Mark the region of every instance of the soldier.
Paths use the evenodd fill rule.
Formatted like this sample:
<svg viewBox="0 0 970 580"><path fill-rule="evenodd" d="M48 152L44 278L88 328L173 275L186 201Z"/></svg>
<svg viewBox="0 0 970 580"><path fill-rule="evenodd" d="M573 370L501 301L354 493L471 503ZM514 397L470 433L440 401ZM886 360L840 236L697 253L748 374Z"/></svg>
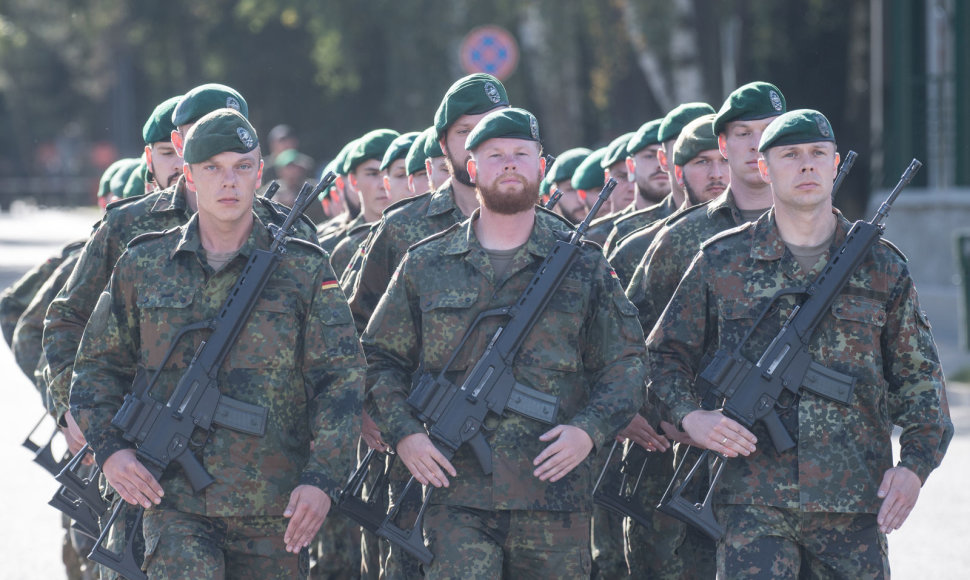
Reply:
<svg viewBox="0 0 970 580"><path fill-rule="evenodd" d="M437 137L437 132L436 127L432 126L429 133L425 139L424 152L426 159L425 163L429 185L429 191L435 191L440 187L444 186L445 182L451 178L448 159L441 147L441 142Z"/></svg>
<svg viewBox="0 0 970 580"><path fill-rule="evenodd" d="M389 199L392 203L396 201L410 197L417 193L423 193L424 190L416 192L411 189L408 178L413 173L408 173L407 156L420 132L408 132L395 139L387 149L381 162L380 168L383 173L383 183ZM421 163L422 169L425 164Z"/></svg>
<svg viewBox="0 0 970 580"><path fill-rule="evenodd" d="M572 188L576 190L579 196L583 200L588 212L594 205L598 193L605 184L604 172L600 164L607 151L605 147L593 151L577 166L570 181ZM596 215L601 217L609 212L601 208Z"/></svg>
<svg viewBox="0 0 970 580"><path fill-rule="evenodd" d="M356 139L349 142L339 151L337 156L324 168L323 175L331 171L335 173L336 179L330 188L320 194L320 200L325 210L330 216L336 208L343 208L337 214L317 227L318 239L330 237L346 230L349 223L358 216L360 212L359 199L356 192L348 182L348 178L343 169L347 154L356 146Z"/></svg>
<svg viewBox="0 0 970 580"><path fill-rule="evenodd" d="M197 192L199 211L183 226L139 238L121 257L91 318L91 329L82 340L72 383L71 404L110 484L126 502L146 508L144 523L146 546L144 569L152 578L220 577L247 578L292 578L306 574L306 563L298 556L321 526L350 466L351 433L356 432L365 364L349 312L324 252L313 243L292 239L280 265L260 295L260 303L218 374L220 393L269 410L262 438L227 428L213 430L196 454L216 481L195 495L182 470L168 470L157 482L111 422L138 369L159 372L159 395L169 394L204 337L197 333L187 336L166 363L165 354L179 328L216 317L254 249L268 249L272 235L252 209L262 167L256 132L237 110L220 109L201 118L184 137L185 178Z"/></svg>
<svg viewBox="0 0 970 580"><path fill-rule="evenodd" d="M288 207L292 207L296 200L300 190L303 186L313 168L313 159L295 149L286 149L273 157L273 163L279 188L274 196L274 200Z"/></svg>
<svg viewBox="0 0 970 580"><path fill-rule="evenodd" d="M803 390L783 419L797 446L778 453L760 422L749 430L717 411L701 411L696 403L703 396L692 387L703 353L739 345L762 309L778 291L806 285L814 281L845 238L851 224L832 206L831 193L839 159L831 126L821 112L796 109L772 121L760 139L759 172L770 185L773 208L763 216L705 242L649 338L651 380L674 418L698 445L728 456L714 499L715 515L726 531L717 553L718 575L726 578L889 577L886 536L905 522L929 473L939 464L952 436L952 424L941 407L943 377L935 344L903 256L888 242L875 244L813 333L808 348L814 361L857 380L850 402L841 404ZM777 307L743 345L742 355L756 361L796 305L791 293L775 302ZM891 425L902 427L900 459L893 468Z"/></svg>
<svg viewBox="0 0 970 580"><path fill-rule="evenodd" d="M583 246L560 289L520 349L512 369L518 381L560 398L560 408L553 428L519 415L502 416L489 437L494 473L485 476L468 447L461 448L450 462L436 448L405 402L417 367L437 374L479 312L515 302L555 243L571 234L560 221L535 207L544 168L536 118L522 109L506 109L489 113L469 135L465 146L471 153L467 168L482 203L471 218L409 249L374 314L362 340L369 360L369 397L382 402L374 419L418 482L438 488L425 515L424 533L435 557L427 572L427 578L589 577L589 515L593 475L587 458L593 449L605 445L636 410L643 397L641 332L632 310L597 246ZM461 350L450 370L470 369L487 337L494 335L498 321L488 317L473 329L469 344L480 346Z"/></svg>
<svg viewBox="0 0 970 580"><path fill-rule="evenodd" d="M611 203L609 212L594 221L586 234L586 238L603 246L617 219L636 210L636 193L635 184L632 180L626 164L626 148L629 141L635 133L630 132L616 138L606 147L599 165L604 174L603 183L610 178L616 179L617 184L610 198ZM595 199L595 192L586 187L587 194Z"/></svg>
<svg viewBox="0 0 970 580"><path fill-rule="evenodd" d="M433 191L435 188L430 179L428 168L425 163L428 158L425 153L425 146L429 137L433 138L434 132L433 126L419 133L415 138L405 157L405 167L407 178L408 189L411 193L406 197L411 197L429 191Z"/></svg>
<svg viewBox="0 0 970 580"><path fill-rule="evenodd" d="M544 193L551 195L558 189L563 195L553 210L573 223L578 225L589 211L584 199L580 197L579 193L571 184L572 177L577 168L593 151L585 148L574 148L563 152L559 155L546 173L546 178L549 188Z"/></svg>

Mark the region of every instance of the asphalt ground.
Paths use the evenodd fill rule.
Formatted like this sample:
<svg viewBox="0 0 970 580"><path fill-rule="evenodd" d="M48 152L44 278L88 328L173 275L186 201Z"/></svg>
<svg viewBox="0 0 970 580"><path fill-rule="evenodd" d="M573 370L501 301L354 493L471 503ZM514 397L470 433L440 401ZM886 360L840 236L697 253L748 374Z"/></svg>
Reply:
<svg viewBox="0 0 970 580"><path fill-rule="evenodd" d="M39 395L15 364L11 351L0 346L0 375L3 379L4 404L0 405L0 466L0 499L0 580L53 579L65 577L60 555L63 532L58 511L46 505L58 486L47 473L31 461L31 455L20 444L42 414ZM956 434L941 467L934 472L924 486L917 506L903 528L889 535L890 559L894 578L939 580L967 577L970 562L970 445L970 385L949 383L948 393ZM5 288L30 268L58 251L65 243L86 236L99 214L93 209L72 210L40 209L17 204L10 213L0 214L0 289ZM945 369L949 372L966 368L970 362L970 355L961 348L959 336L963 322L956 307L959 297L959 288L920 288L922 304L931 319Z"/></svg>

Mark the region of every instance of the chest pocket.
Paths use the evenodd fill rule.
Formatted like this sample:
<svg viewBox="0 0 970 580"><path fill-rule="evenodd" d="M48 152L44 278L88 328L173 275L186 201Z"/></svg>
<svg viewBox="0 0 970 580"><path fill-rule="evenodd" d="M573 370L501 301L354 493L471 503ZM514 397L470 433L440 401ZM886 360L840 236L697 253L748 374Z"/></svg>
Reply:
<svg viewBox="0 0 970 580"><path fill-rule="evenodd" d="M242 332L231 351L230 362L232 368L265 368L274 369L295 367L297 355L297 337L302 333L294 300L285 294L276 294L270 298L265 297L266 290L259 300Z"/></svg>
<svg viewBox="0 0 970 580"><path fill-rule="evenodd" d="M196 322L193 307L192 293L153 288L154 289L141 289L137 303L141 314L139 326L141 351L141 357L148 369L157 369L162 365L165 355L179 331L187 325ZM190 332L181 338L166 368L181 368L185 366L185 362L191 359L195 349L201 338L198 333Z"/></svg>
<svg viewBox="0 0 970 580"><path fill-rule="evenodd" d="M441 369L459 344L474 318L472 309L477 303L479 294L477 289L455 289L431 292L420 297L420 308L422 312L422 331L423 361L428 369ZM477 343L473 337L458 356L452 366L452 370L465 370L472 358L476 359L481 349L476 347ZM479 328L494 327L487 319Z"/></svg>
<svg viewBox="0 0 970 580"><path fill-rule="evenodd" d="M587 296L582 283L575 280L565 279L550 299L548 306L539 321L529 334L516 360L517 364L567 372L576 372L581 368L580 344L587 307Z"/></svg>

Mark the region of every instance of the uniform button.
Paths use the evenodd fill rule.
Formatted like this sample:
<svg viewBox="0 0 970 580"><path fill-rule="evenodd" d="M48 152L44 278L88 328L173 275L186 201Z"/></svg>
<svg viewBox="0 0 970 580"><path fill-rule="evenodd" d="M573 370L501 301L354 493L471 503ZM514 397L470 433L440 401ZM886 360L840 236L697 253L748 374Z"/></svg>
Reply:
<svg viewBox="0 0 970 580"><path fill-rule="evenodd" d="M471 302L471 298L470 297L466 297L465 299L465 303L469 303Z"/></svg>

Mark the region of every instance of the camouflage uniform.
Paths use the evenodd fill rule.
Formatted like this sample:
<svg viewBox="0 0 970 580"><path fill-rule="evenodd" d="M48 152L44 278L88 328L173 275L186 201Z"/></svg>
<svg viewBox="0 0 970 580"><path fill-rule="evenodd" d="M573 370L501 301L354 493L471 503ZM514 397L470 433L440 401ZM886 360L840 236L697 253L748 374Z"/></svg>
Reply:
<svg viewBox="0 0 970 580"><path fill-rule="evenodd" d="M171 577L208 576L208 564L197 562L213 547L247 552L242 569L227 565L226 575L234 577L291 577L299 571L297 556L284 552L283 532L287 524L282 515L291 491L299 484L313 485L336 497L352 464L353 435L357 431L365 363L345 300L321 248L302 240L292 240L280 265L263 289L256 307L218 376L220 393L268 409L266 434L259 438L228 429L213 429L203 447L192 450L216 481L196 495L180 468L167 470L160 481L166 493L160 505L147 511L144 526L146 547L144 567L151 573ZM72 381L71 407L100 464L118 450L132 447L110 423L138 368L154 373L160 366L174 336L183 326L216 317L253 250L269 248L270 236L256 217L252 233L231 262L216 273L206 262L195 215L186 225L138 239L120 259L110 279L109 292L102 294L82 340ZM198 331L184 336L159 375L156 397L167 398L204 338ZM206 529L212 534L186 544L185 540ZM254 554L263 565L247 561Z"/></svg>
<svg viewBox="0 0 970 580"><path fill-rule="evenodd" d="M331 265L340 280L344 272L358 254L360 246L365 240L376 224L374 223L362 223L349 230L336 246L330 254Z"/></svg>
<svg viewBox="0 0 970 580"><path fill-rule="evenodd" d="M56 417L60 419L67 410L72 368L84 328L99 296L107 284L112 269L129 241L144 233L166 230L186 223L192 215L186 201L185 177L180 177L175 185L165 190L109 204L101 224L86 244L74 272L58 296L51 304L44 330L44 347L52 375L50 389ZM254 205L255 213L266 223L282 224L289 210L281 205L258 196ZM297 220L296 236L305 240L316 241L315 232L309 221Z"/></svg>
<svg viewBox="0 0 970 580"><path fill-rule="evenodd" d="M60 252L30 270L0 294L0 328L2 328L3 337L8 346L12 346L13 334L19 319L41 287L50 277L63 260L73 251L73 247L76 243L66 245Z"/></svg>
<svg viewBox="0 0 970 580"><path fill-rule="evenodd" d="M678 210L672 192L659 202L646 208L634 211L617 219L604 244L604 249L608 256L615 249L620 241L635 230L657 221L668 217Z"/></svg>
<svg viewBox="0 0 970 580"><path fill-rule="evenodd" d="M893 424L902 427L900 465L911 469L923 482L940 462L952 435L952 424L941 408L943 378L935 345L904 258L887 243L878 243L854 274L816 330L809 347L813 359L833 370L857 378L851 403L845 406L804 391L783 419L798 446L778 454L760 422L751 429L760 442L753 455L727 460L714 500L727 528L726 540L718 545L718 573L728 578L749 575L775 577L786 569L797 570L800 544L805 568L819 561L836 568L840 577L888 576L884 536L876 529L875 516L883 502L876 494L885 471L893 466L891 439ZM703 353L736 346L777 291L806 285L815 279L828 260L821 260L808 272L803 271L779 235L772 210L753 223L734 229L706 243L688 270L648 341L652 384L678 424L698 407L699 395L691 386ZM791 295L781 297L741 351L750 360L758 360L795 305L797 300ZM829 254L843 242L850 225L836 210L838 225ZM843 558L828 554L832 547L857 557ZM779 543L795 548L778 550Z"/></svg>
<svg viewBox="0 0 970 580"><path fill-rule="evenodd" d="M643 270L638 268L650 245L655 238L657 233L664 227L667 219L662 219L637 229L618 241L615 247L608 253L608 258L622 284L627 288L632 282L641 283ZM650 329L645 329L646 333Z"/></svg>
<svg viewBox="0 0 970 580"><path fill-rule="evenodd" d="M332 253L336 247L351 231L360 226L365 224L363 212L347 222L342 228L328 232L318 237L320 246L330 253Z"/></svg>
<svg viewBox="0 0 970 580"><path fill-rule="evenodd" d="M507 574L578 576L589 574L589 517L593 474L589 457L559 482L545 483L532 476L532 461L546 445L537 438L550 427L537 421L512 414L488 426L495 429L487 438L492 451L493 473L485 476L468 446L462 447L451 460L459 475L432 495L433 508L426 514L425 530L435 556L428 577L467 577L480 571L478 557L494 555L495 542L505 550ZM412 247L401 262L362 339L369 360L368 397L382 402L374 417L389 443L425 430L406 405L412 374L420 365L432 374L441 369L479 311L515 303L556 240L570 235L560 218L539 210L528 242L515 254L503 280L496 280L489 258L476 239L471 219ZM635 313L596 245L584 246L549 305L517 355L513 371L518 381L560 398L559 415L554 422L576 426L587 432L598 449L609 444L613 436L628 423L643 401L642 331L635 320ZM452 366L454 380L473 365L500 322L489 317L480 323ZM532 515L546 527L559 517L559 531L533 535L532 526L511 538L502 535L510 521L527 520ZM492 551L484 555L474 543L465 546L436 539L447 530L465 538L496 533ZM547 562L556 569L545 569L541 554L548 541L573 556L554 556ZM519 548L508 544L530 536L533 568ZM474 515L467 525L462 524L461 513Z"/></svg>

